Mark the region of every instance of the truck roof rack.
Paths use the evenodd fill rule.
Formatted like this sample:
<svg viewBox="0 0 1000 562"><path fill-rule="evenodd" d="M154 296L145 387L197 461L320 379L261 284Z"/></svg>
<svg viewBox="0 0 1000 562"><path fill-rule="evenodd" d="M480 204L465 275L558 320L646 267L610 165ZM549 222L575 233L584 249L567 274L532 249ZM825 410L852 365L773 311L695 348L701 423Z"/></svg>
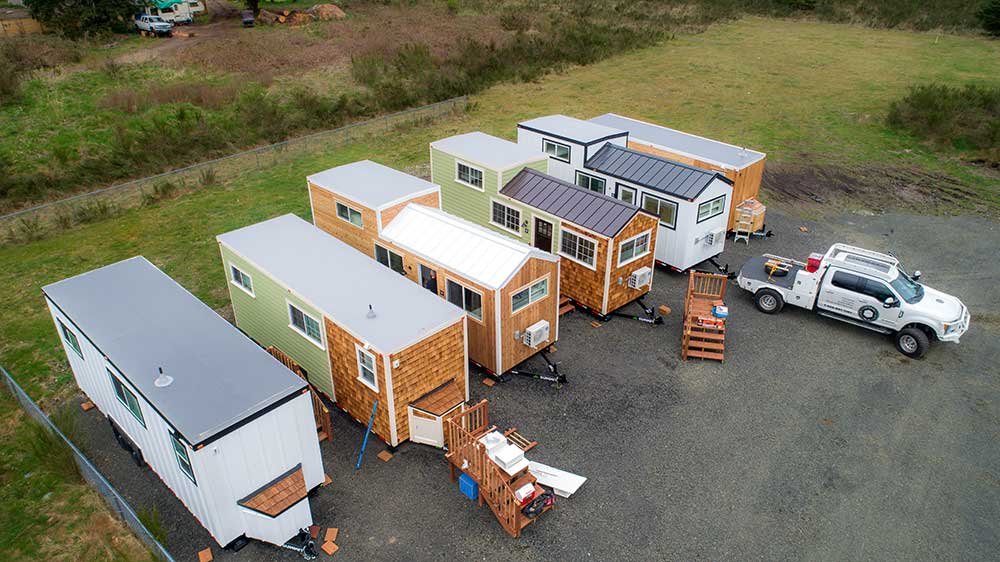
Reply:
<svg viewBox="0 0 1000 562"><path fill-rule="evenodd" d="M836 243L828 251L824 259L837 262L839 266L875 276L889 281L892 277L891 272L897 268L899 263L897 259L890 255L844 244Z"/></svg>

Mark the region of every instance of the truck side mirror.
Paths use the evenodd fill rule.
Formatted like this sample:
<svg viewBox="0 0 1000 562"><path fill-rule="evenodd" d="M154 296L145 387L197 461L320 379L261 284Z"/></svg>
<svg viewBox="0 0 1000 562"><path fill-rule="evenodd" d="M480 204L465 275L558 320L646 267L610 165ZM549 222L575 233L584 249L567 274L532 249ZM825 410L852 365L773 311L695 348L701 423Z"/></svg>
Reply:
<svg viewBox="0 0 1000 562"><path fill-rule="evenodd" d="M886 297L883 303L884 308L895 308L899 303L894 297L890 296Z"/></svg>
<svg viewBox="0 0 1000 562"><path fill-rule="evenodd" d="M912 276L912 279L915 281L919 280L921 276L921 272L919 270L915 270Z"/></svg>

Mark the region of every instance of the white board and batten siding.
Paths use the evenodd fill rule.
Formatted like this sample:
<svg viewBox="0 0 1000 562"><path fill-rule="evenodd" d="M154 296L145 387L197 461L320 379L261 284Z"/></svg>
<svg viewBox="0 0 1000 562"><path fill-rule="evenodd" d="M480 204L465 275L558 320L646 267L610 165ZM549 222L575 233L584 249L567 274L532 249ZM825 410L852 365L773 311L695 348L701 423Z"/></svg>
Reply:
<svg viewBox="0 0 1000 562"><path fill-rule="evenodd" d="M550 115L519 123L517 127L517 144L521 146L545 153L549 157L547 174L562 180L575 183L577 170L588 174L583 164L603 146L609 143L627 147L628 132L563 115ZM569 158L560 158L545 150L549 142L569 147Z"/></svg>

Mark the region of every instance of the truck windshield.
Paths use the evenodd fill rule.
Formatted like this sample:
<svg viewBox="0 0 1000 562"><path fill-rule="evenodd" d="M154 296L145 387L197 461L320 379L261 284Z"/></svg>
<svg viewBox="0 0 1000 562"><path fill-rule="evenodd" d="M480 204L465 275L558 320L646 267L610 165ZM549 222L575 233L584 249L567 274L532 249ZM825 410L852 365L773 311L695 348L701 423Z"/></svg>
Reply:
<svg viewBox="0 0 1000 562"><path fill-rule="evenodd" d="M914 281L901 269L897 269L898 275L891 282L892 287L900 296L904 300L909 303L914 303L919 301L922 297L924 293L923 287L918 283Z"/></svg>

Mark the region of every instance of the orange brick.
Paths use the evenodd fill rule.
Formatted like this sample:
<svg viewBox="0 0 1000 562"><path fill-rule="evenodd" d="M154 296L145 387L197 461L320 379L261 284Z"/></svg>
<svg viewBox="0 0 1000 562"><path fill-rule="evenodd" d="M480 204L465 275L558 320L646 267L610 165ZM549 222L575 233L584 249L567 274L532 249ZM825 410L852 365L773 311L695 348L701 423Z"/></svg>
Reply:
<svg viewBox="0 0 1000 562"><path fill-rule="evenodd" d="M328 528L325 535L325 542L336 542L339 532L339 528Z"/></svg>
<svg viewBox="0 0 1000 562"><path fill-rule="evenodd" d="M310 535L313 540L317 539L319 535L320 527L317 525L311 525L309 528Z"/></svg>
<svg viewBox="0 0 1000 562"><path fill-rule="evenodd" d="M327 542L322 545L321 549L328 555L332 555L339 550L339 546L331 542Z"/></svg>
<svg viewBox="0 0 1000 562"><path fill-rule="evenodd" d="M324 481L322 485L325 487L331 483L332 483L332 479L328 476L330 475L325 474L324 477Z"/></svg>
<svg viewBox="0 0 1000 562"><path fill-rule="evenodd" d="M389 451L383 451L379 453L378 453L377 457L384 462L388 462L393 456Z"/></svg>
<svg viewBox="0 0 1000 562"><path fill-rule="evenodd" d="M488 378L484 378L482 382L485 386L489 387L493 387L496 383L494 379L487 377Z"/></svg>
<svg viewBox="0 0 1000 562"><path fill-rule="evenodd" d="M80 406L82 411L86 412L89 411L95 407L94 403L91 401L86 401L80 404Z"/></svg>
<svg viewBox="0 0 1000 562"><path fill-rule="evenodd" d="M668 315L672 312L671 308L665 305L661 305L658 309L660 314L663 315Z"/></svg>
<svg viewBox="0 0 1000 562"><path fill-rule="evenodd" d="M592 327L597 328L601 327L601 323L596 321L592 321L591 324Z"/></svg>
<svg viewBox="0 0 1000 562"><path fill-rule="evenodd" d="M199 562L210 562L214 559L211 548L207 548L198 552Z"/></svg>

